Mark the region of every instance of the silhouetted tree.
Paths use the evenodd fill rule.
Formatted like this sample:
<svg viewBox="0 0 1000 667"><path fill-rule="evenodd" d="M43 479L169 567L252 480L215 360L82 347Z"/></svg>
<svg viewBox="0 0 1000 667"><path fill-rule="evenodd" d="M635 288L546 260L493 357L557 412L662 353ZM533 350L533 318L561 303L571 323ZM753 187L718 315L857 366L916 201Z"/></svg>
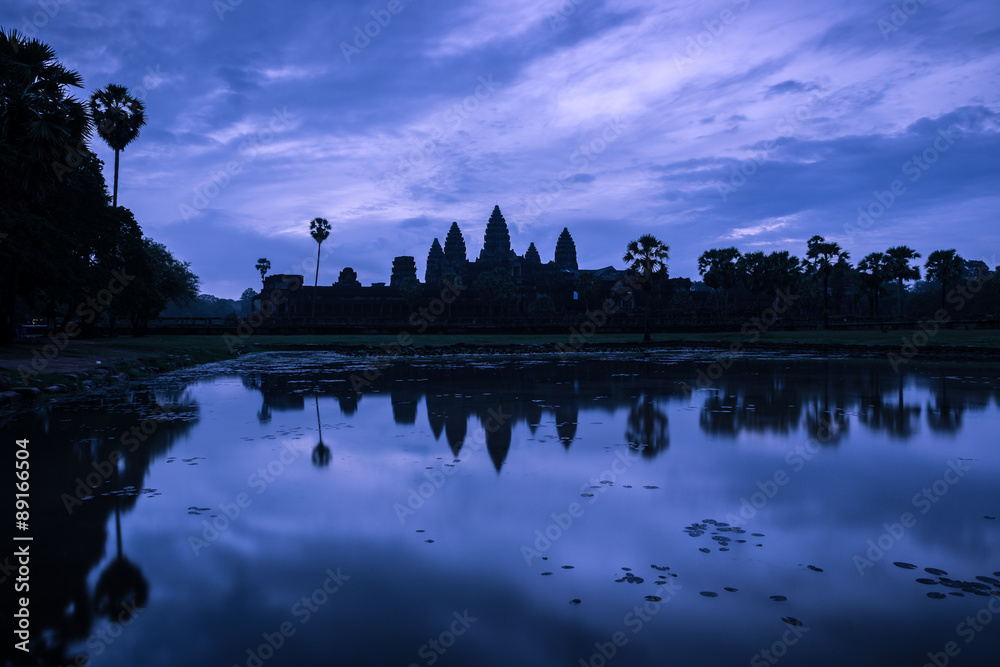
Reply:
<svg viewBox="0 0 1000 667"><path fill-rule="evenodd" d="M846 263L849 258L849 253L845 251L835 242L826 242L822 236L814 235L807 243L807 258L814 274L822 279L823 328L828 328L828 288L829 276L838 264Z"/></svg>
<svg viewBox="0 0 1000 667"><path fill-rule="evenodd" d="M262 279L262 283L265 278L267 273L270 269L271 265L270 261L266 258L260 258L257 260L256 269L260 272Z"/></svg>
<svg viewBox="0 0 1000 667"><path fill-rule="evenodd" d="M890 247L886 252L886 276L890 279L897 281L898 316L902 318L902 305L903 281L918 280L920 276L919 268L910 266L909 262L914 259L919 259L921 255L906 245Z"/></svg>
<svg viewBox="0 0 1000 667"><path fill-rule="evenodd" d="M141 101L130 95L126 86L110 84L103 89L94 92L90 101L91 114L99 135L114 150L115 158L113 195L112 206L117 206L117 197L119 174L119 154L124 148L138 137L141 127L145 125L145 106Z"/></svg>
<svg viewBox="0 0 1000 667"><path fill-rule="evenodd" d="M868 293L873 315L878 316L878 308L883 285L887 278L886 271L886 256L880 252L873 252L865 256L858 264L858 269L861 275L862 283Z"/></svg>
<svg viewBox="0 0 1000 667"><path fill-rule="evenodd" d="M325 219L317 217L310 222L310 233L312 237L317 243L317 263L314 282L314 287L312 299L312 318L315 319L316 296L318 291L318 278L321 248L321 244L329 237L331 228L330 223Z"/></svg>
<svg viewBox="0 0 1000 667"><path fill-rule="evenodd" d="M740 252L734 247L718 249L711 249L702 253L698 260L698 269L703 278L704 284L716 291L716 296L719 290L725 290L725 302L728 310L729 290L737 284L737 262L740 257Z"/></svg>
<svg viewBox="0 0 1000 667"><path fill-rule="evenodd" d="M966 261L957 254L955 249L937 250L930 253L925 264L926 279L941 282L941 308L946 309L946 292L949 283L954 283L961 279L965 268Z"/></svg>
<svg viewBox="0 0 1000 667"><path fill-rule="evenodd" d="M653 280L667 277L667 261L669 257L669 246L650 234L644 234L637 239L629 242L626 251L623 256L623 261L627 263L630 269L640 282L645 296L645 312L643 341L648 343L651 339L649 327L650 303L650 294Z"/></svg>

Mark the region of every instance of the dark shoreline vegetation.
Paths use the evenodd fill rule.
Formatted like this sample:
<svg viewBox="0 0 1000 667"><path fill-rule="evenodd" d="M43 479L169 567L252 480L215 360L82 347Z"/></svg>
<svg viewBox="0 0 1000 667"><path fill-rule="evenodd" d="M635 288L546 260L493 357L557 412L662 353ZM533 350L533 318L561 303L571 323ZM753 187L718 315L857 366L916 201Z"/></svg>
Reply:
<svg viewBox="0 0 1000 667"><path fill-rule="evenodd" d="M673 351L693 351L709 363L732 356L779 357L787 354L824 358L851 358L882 359L892 367L894 354L904 361L1000 362L1000 335L993 331L941 330L909 358L903 351L904 341L913 341L921 330L875 331L820 331L763 333L755 340L736 332L692 334L654 333L650 343L639 342L637 334L608 334L595 336L574 347L566 336L527 334L415 335L407 346L399 345L399 335L258 335L248 338L239 353L332 351L350 357L374 357L387 364L408 359L453 355L485 355L496 356L553 355L567 359L603 354L637 356ZM51 365L40 372L29 372L48 340L42 336L0 348L0 410L30 407L43 398L129 385L169 371L236 358L220 335L154 336L73 340Z"/></svg>

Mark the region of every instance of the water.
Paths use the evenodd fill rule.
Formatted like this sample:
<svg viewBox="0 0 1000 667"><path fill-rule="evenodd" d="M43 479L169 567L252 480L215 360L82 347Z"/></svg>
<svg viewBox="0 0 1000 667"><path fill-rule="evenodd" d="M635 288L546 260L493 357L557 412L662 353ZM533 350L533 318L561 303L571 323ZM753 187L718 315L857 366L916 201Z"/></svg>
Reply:
<svg viewBox="0 0 1000 667"><path fill-rule="evenodd" d="M885 360L736 359L728 370L691 355L673 353L635 358L417 358L395 364L328 354L270 354L168 375L133 393L58 404L0 426L4 440L31 439L31 628L38 663L101 665L606 665L855 665L994 664L1000 649L1000 531L999 370L982 364L908 364L898 375Z"/></svg>

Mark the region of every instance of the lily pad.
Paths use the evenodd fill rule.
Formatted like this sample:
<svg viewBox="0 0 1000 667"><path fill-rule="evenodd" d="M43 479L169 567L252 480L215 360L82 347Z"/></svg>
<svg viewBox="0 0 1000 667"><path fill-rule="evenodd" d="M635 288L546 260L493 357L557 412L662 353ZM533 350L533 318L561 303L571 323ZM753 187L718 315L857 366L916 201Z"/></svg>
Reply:
<svg viewBox="0 0 1000 667"><path fill-rule="evenodd" d="M904 562L893 562L893 565L904 569L913 570L917 568L917 566L913 564Z"/></svg>
<svg viewBox="0 0 1000 667"><path fill-rule="evenodd" d="M659 596L652 595L648 595L644 597L646 601L659 602L663 599Z"/></svg>
<svg viewBox="0 0 1000 667"><path fill-rule="evenodd" d="M787 601L787 597L782 595L773 595L768 598L773 601L780 602Z"/></svg>
<svg viewBox="0 0 1000 667"><path fill-rule="evenodd" d="M803 622L794 617L784 617L780 620L790 625L797 626L803 626Z"/></svg>
<svg viewBox="0 0 1000 667"><path fill-rule="evenodd" d="M718 593L711 591L702 591L701 590L700 595L707 597L718 597Z"/></svg>
<svg viewBox="0 0 1000 667"><path fill-rule="evenodd" d="M929 567L925 568L925 572L939 576L946 576L949 572L936 568Z"/></svg>
<svg viewBox="0 0 1000 667"><path fill-rule="evenodd" d="M937 591L932 591L927 593L927 597L934 599L943 599L947 597L944 593L936 592Z"/></svg>

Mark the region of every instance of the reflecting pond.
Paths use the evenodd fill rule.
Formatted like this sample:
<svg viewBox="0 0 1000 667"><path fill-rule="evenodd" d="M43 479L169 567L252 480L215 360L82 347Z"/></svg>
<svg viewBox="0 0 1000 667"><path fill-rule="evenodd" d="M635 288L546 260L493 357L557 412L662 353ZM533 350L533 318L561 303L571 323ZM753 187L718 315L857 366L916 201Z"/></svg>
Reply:
<svg viewBox="0 0 1000 667"><path fill-rule="evenodd" d="M166 375L129 393L67 401L10 420L0 428L5 441L31 439L32 637L36 664L266 666L325 664L352 665L854 665L995 664L1000 648L1000 369L982 364L911 363L896 374L884 359L736 358L728 369L692 352L640 356L417 357L390 362L325 353L271 353Z"/></svg>

